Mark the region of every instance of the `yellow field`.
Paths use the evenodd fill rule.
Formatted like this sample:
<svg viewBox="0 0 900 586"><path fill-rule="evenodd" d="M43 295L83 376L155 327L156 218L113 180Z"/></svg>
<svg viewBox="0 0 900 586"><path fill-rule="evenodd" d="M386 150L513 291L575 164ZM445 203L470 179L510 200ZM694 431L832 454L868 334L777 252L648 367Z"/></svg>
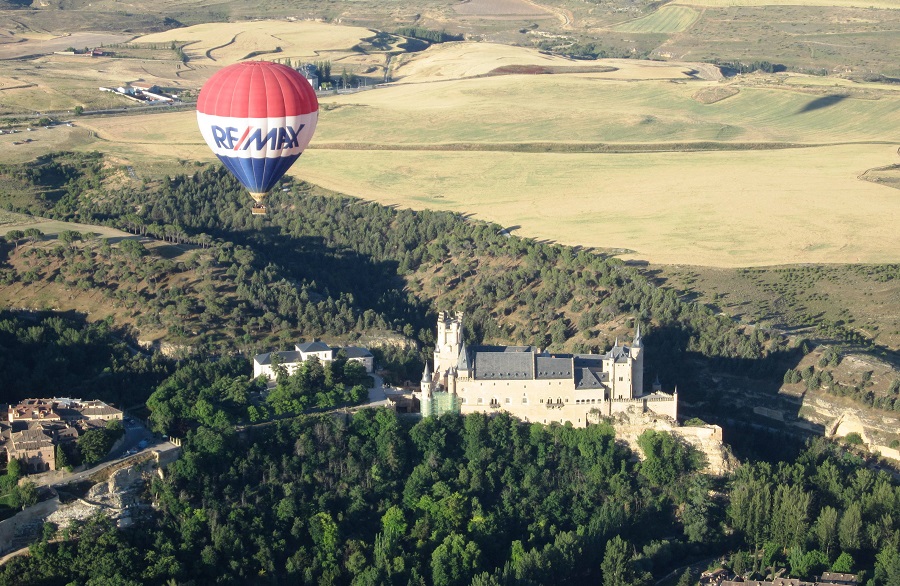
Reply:
<svg viewBox="0 0 900 586"><path fill-rule="evenodd" d="M409 83L416 83L469 77L486 74L499 67L513 65L534 65L558 67L584 64L566 58L542 54L537 51L493 43L454 42L434 45L422 52L402 55L395 57L392 63L392 75L394 80Z"/></svg>
<svg viewBox="0 0 900 586"><path fill-rule="evenodd" d="M900 9L900 0L674 0L673 4L678 4L709 7L761 6L773 5L838 7L861 8Z"/></svg>
<svg viewBox="0 0 900 586"><path fill-rule="evenodd" d="M636 251L623 258L646 259L656 263L722 266L744 266L792 263L898 262L900 247L893 219L900 217L900 201L896 190L855 179L858 173L873 161L889 162L897 159L895 146L843 146L776 151L628 154L611 155L356 151L308 151L296 167L295 175L319 185L386 204L458 211L506 225L521 225L518 234L565 243Z"/></svg>
<svg viewBox="0 0 900 586"><path fill-rule="evenodd" d="M900 207L896 189L856 179L868 169L897 163L897 130L900 126L900 91L890 85L862 85L840 80L833 87L807 76L745 76L739 81L720 82L698 79L697 64L605 60L619 69L613 72L540 75L508 75L436 81L446 77L478 75L504 65L585 65L523 49L487 44L460 43L443 46L408 59L396 72L404 81L368 92L324 97L317 134L293 172L297 176L335 190L384 203L461 211L507 225L521 225L520 234L573 244L634 250L628 257L666 263L738 266L809 262L898 262L900 242L893 233ZM81 119L66 137L76 148L101 150L133 163L139 174L186 172L182 161L214 160L200 137L192 111ZM718 103L702 104L693 97L704 88L736 88L740 92ZM612 154L579 153L600 143L647 151ZM731 151L680 152L693 143L732 143ZM812 147L754 151L770 143L819 145ZM545 144L559 152L525 153L511 151Z"/></svg>
<svg viewBox="0 0 900 586"><path fill-rule="evenodd" d="M281 52L262 55L256 58L304 60L335 59L332 53L347 54L361 39L373 36L373 32L365 28L339 26L307 21L257 21L234 23L211 23L176 29L140 37L134 42L155 43L177 41L192 42L185 49L192 63L209 65L224 66L243 60L252 53L274 51L281 46Z"/></svg>

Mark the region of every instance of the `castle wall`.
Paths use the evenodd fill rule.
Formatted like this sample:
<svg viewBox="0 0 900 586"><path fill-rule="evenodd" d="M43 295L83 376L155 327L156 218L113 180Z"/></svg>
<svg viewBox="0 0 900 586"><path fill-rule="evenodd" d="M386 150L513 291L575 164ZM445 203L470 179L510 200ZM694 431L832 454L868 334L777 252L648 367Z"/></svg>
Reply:
<svg viewBox="0 0 900 586"><path fill-rule="evenodd" d="M557 422L561 423L570 422L575 426L586 426L590 412L595 409L604 417L633 408L677 419L677 397L673 397L606 400L604 389L576 390L572 388L572 381L567 379L533 380L488 381L459 379L456 384L460 402L460 410L463 414L479 412L489 413L503 411L529 422L550 423Z"/></svg>

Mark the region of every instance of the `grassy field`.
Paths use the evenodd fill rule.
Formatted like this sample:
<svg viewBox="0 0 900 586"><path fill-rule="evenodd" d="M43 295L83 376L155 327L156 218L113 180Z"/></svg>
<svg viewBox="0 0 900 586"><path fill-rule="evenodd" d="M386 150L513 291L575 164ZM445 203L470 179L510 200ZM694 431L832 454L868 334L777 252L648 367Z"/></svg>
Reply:
<svg viewBox="0 0 900 586"><path fill-rule="evenodd" d="M686 31L671 35L651 53L661 58L689 61L703 61L715 59L748 63L761 60L782 64L792 69L847 74L862 77L873 72L892 77L900 76L900 62L895 58L896 48L900 42L900 10L868 8L879 4L861 0L864 8L840 6L780 5L705 8L702 17Z"/></svg>
<svg viewBox="0 0 900 586"><path fill-rule="evenodd" d="M478 43L460 42L435 45L422 52L400 55L392 61L392 78L399 83L416 83L442 81L486 75L501 67L518 66L539 66L560 71L567 67L582 68L586 65L600 65L614 67L614 71L602 74L605 79L690 79L689 73L697 64L655 62L624 59L604 59L596 61L585 61L544 54L536 50L493 43Z"/></svg>
<svg viewBox="0 0 900 586"><path fill-rule="evenodd" d="M666 6L655 12L643 17L617 25L614 30L622 32L641 33L672 33L684 31L692 25L699 18L700 12L684 6Z"/></svg>
<svg viewBox="0 0 900 586"><path fill-rule="evenodd" d="M874 99L857 99L824 89L813 92L735 84L741 92L719 103L704 104L693 98L699 89L723 85L717 82L693 81L681 83L608 79L608 74L579 74L575 75L503 76L402 86L323 100L337 107L324 111L314 144L342 143L395 144L559 142L574 143L612 142L619 143L664 143L697 141L818 143L888 141L897 140L896 128L900 127L900 91L883 92Z"/></svg>
<svg viewBox="0 0 900 586"><path fill-rule="evenodd" d="M113 242L125 238L138 238L132 234L104 226L65 222L2 211L0 215L0 235L4 235L12 230L26 230L30 228L37 228L49 239L55 239L60 232L71 230L79 232L83 234L90 233L98 234L102 238L110 238Z"/></svg>
<svg viewBox="0 0 900 586"><path fill-rule="evenodd" d="M691 266L651 266L661 284L678 290L747 324L790 329L828 322L840 323L891 350L900 350L900 308L896 302L900 293L900 281L886 278L884 267L871 266L809 265L805 266L738 270ZM816 337L811 329L807 329L807 336Z"/></svg>
<svg viewBox="0 0 900 586"><path fill-rule="evenodd" d="M523 0L468 0L467 2L454 4L452 9L458 14L464 16L472 16L489 19L505 19L526 17L532 19L553 18L553 12L537 4Z"/></svg>

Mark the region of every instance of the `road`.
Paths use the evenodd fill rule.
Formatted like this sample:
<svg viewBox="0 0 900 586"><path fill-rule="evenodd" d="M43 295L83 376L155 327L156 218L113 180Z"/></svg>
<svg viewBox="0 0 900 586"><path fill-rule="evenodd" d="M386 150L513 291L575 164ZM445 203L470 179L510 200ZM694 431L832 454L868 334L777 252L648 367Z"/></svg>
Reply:
<svg viewBox="0 0 900 586"><path fill-rule="evenodd" d="M38 486L59 486L79 482L86 479L110 466L117 464L127 459L155 451L165 452L177 448L171 442L154 439L153 434L137 421L125 422L126 430L125 441L123 445L109 455L106 460L92 467L76 473L62 473L58 471L54 471L38 474L29 475L28 479ZM149 442L142 450L136 450L138 444L144 440ZM137 451L131 454L127 453L133 449Z"/></svg>

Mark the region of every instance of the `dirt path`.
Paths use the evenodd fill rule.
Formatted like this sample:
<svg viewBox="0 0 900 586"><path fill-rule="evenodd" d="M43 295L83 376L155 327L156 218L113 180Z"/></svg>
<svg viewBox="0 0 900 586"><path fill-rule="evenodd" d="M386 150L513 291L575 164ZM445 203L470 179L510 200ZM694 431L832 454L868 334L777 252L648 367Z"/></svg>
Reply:
<svg viewBox="0 0 900 586"><path fill-rule="evenodd" d="M566 9L548 6L541 4L532 0L522 0L526 3L534 7L545 11L554 14L561 23L563 28L567 29L571 29L574 22L574 14L570 11Z"/></svg>

